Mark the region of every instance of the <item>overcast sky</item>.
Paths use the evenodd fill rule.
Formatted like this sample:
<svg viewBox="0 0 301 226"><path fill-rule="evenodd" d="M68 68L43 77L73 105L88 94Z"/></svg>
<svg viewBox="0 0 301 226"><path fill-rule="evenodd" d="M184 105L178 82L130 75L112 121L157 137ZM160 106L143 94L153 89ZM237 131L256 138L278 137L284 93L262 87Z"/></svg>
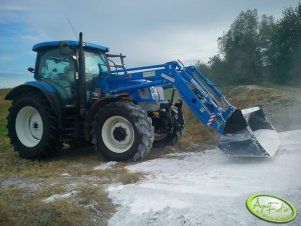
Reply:
<svg viewBox="0 0 301 226"><path fill-rule="evenodd" d="M223 32L228 30L232 22L242 10L257 9L260 17L262 14L271 15L280 19L282 10L290 6L296 7L300 0L181 0L91 0L80 1L68 0L63 1L57 0L28 0L24 1L18 0L0 0L0 88L13 86L32 79L32 75L27 71L27 67L34 66L35 56L31 49L33 44L44 41L76 39L67 18L71 21L77 33L83 31L85 41L97 43L109 47L112 53L122 53L127 55L126 62L128 66L141 66L164 63L173 60L180 59L187 64L193 64L199 60L205 62L212 56L218 53L217 39Z"/></svg>

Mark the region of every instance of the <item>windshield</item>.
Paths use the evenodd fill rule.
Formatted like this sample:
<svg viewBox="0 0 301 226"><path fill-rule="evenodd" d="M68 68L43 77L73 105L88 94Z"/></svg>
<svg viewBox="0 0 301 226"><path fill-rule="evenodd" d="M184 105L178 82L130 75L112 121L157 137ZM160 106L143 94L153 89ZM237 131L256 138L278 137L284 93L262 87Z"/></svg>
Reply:
<svg viewBox="0 0 301 226"><path fill-rule="evenodd" d="M106 73L107 73L109 69L106 61L104 57L104 55L100 54L101 53L85 51L85 73L94 76L98 76L99 74L99 72Z"/></svg>

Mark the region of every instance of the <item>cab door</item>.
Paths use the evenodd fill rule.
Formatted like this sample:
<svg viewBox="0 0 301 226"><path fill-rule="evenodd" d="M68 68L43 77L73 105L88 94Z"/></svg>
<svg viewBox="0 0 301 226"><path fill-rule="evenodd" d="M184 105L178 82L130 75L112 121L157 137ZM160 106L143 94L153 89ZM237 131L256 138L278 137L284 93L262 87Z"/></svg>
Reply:
<svg viewBox="0 0 301 226"><path fill-rule="evenodd" d="M75 106L76 102L75 72L76 73L74 60L72 58L72 54L61 54L59 47L54 49L50 49L43 52L39 53L38 59L37 72L37 79L45 82L52 86L58 93L62 101L65 106Z"/></svg>

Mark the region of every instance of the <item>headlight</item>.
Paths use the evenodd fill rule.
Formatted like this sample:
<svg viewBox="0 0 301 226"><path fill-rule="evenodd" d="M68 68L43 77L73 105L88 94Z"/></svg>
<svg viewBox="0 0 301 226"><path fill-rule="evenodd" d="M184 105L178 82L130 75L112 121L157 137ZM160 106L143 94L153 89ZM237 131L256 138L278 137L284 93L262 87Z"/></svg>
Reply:
<svg viewBox="0 0 301 226"><path fill-rule="evenodd" d="M160 98L158 90L154 87L150 87L151 97L152 95L153 100L158 101L160 100Z"/></svg>

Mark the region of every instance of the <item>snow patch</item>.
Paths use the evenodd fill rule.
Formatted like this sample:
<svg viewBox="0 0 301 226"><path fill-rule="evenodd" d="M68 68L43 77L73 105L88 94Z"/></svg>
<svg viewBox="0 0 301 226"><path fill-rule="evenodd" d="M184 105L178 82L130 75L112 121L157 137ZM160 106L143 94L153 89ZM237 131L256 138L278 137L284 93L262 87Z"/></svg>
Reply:
<svg viewBox="0 0 301 226"><path fill-rule="evenodd" d="M49 203L59 200L69 198L72 196L73 196L79 192L76 191L71 191L71 192L63 194L56 194L51 196L47 198L42 200L45 203Z"/></svg>
<svg viewBox="0 0 301 226"><path fill-rule="evenodd" d="M111 169L113 165L114 167L114 165L118 163L114 161L112 161L105 163L100 165L100 166L95 167L94 170L104 170Z"/></svg>
<svg viewBox="0 0 301 226"><path fill-rule="evenodd" d="M297 209L301 209L301 182L300 178L301 166L301 131L291 131L280 134L282 143L276 155L272 158L229 157L216 149L193 153L184 153L168 155L167 159L163 158L147 161L126 167L128 171L147 173L146 179L136 184L120 185L112 185L107 189L109 196L116 205L120 205L118 212L110 219L109 224L116 226L121 225L125 226L136 225L200 225L204 226L209 225L221 226L228 225L269 225L272 224L261 220L250 214L246 207L246 201L249 196L256 193L266 193L278 195L291 201ZM296 219L286 225L297 225L301 220L299 214Z"/></svg>
<svg viewBox="0 0 301 226"><path fill-rule="evenodd" d="M64 173L60 176L66 177L70 177L72 176L68 173Z"/></svg>

